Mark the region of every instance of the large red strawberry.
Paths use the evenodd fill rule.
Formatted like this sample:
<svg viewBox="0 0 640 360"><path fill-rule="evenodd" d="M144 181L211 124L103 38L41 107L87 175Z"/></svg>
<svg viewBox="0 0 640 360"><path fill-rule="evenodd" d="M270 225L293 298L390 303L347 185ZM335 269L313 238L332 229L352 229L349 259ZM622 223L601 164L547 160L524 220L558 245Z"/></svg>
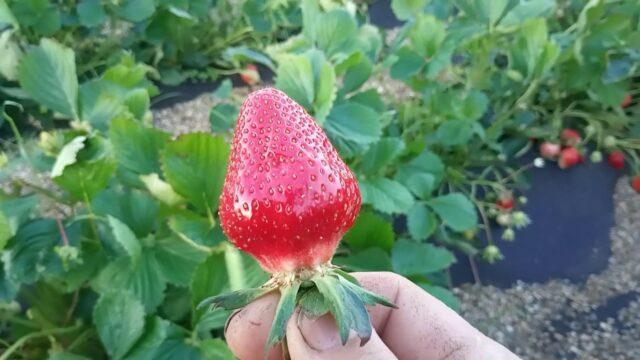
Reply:
<svg viewBox="0 0 640 360"><path fill-rule="evenodd" d="M394 307L389 301L360 287L351 276L331 264L331 259L341 238L353 224L361 205L361 198L356 178L339 156L323 131L305 109L279 90L268 88L251 93L245 101L240 111L235 131L228 168L220 201L219 216L224 233L234 245L252 255L273 277L260 288L242 290L209 298L200 304L236 309L271 291L280 291L281 298L266 346L266 350L284 338L286 324L297 304L305 312L314 316L330 311L336 319L341 339L345 344L352 329L365 343L373 333L365 305L381 304Z"/></svg>
<svg viewBox="0 0 640 360"><path fill-rule="evenodd" d="M618 170L623 169L625 165L625 158L624 153L618 150L617 150L610 153L607 160L611 167Z"/></svg>
<svg viewBox="0 0 640 360"><path fill-rule="evenodd" d="M353 224L360 208L361 198L356 178L342 160L322 130L305 110L282 92L272 88L268 88L251 93L241 108L235 132L230 160L221 198L219 211L222 228L232 243L240 249L252 254L269 273L276 273L316 267L331 260L340 239Z"/></svg>

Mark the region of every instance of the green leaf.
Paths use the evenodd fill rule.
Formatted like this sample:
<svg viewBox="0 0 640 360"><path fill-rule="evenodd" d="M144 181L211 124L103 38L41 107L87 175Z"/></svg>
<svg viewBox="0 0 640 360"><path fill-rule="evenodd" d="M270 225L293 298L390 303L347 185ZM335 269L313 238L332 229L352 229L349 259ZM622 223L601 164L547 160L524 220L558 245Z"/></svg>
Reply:
<svg viewBox="0 0 640 360"><path fill-rule="evenodd" d="M96 304L93 311L93 321L96 327L101 340L108 354L115 359L121 359L132 347L141 336L144 330L144 309L141 303L128 292L110 292L102 295Z"/></svg>
<svg viewBox="0 0 640 360"><path fill-rule="evenodd" d="M228 275L225 264L224 254L211 254L206 260L197 267L190 284L190 288L192 296L191 301L194 310L205 298L219 294L228 286ZM193 323L197 323L197 320L203 315L204 309L193 313Z"/></svg>
<svg viewBox="0 0 640 360"><path fill-rule="evenodd" d="M171 283L182 286L188 286L190 281L197 266L205 260L208 254L207 249L185 240L177 236L171 236L158 239L155 250L159 268L165 278Z"/></svg>
<svg viewBox="0 0 640 360"><path fill-rule="evenodd" d="M154 360L173 360L177 359L184 360L202 360L201 352L193 344L193 340L188 337L188 333L182 328L172 323L171 322L168 331L167 337L160 347L153 354Z"/></svg>
<svg viewBox="0 0 640 360"><path fill-rule="evenodd" d="M315 24L314 40L318 48L324 51L327 57L331 58L342 53L346 53L352 51L357 39L357 26L355 21L348 11L342 8L335 8L329 12L319 15Z"/></svg>
<svg viewBox="0 0 640 360"><path fill-rule="evenodd" d="M422 240L426 239L435 231L437 224L435 217L429 210L425 204L421 202L417 202L409 211L407 215L407 227L412 238L416 240Z"/></svg>
<svg viewBox="0 0 640 360"><path fill-rule="evenodd" d="M169 227L181 238L185 241L196 245L215 246L214 238L214 234L213 234L215 226L210 219L190 213L183 213L175 216L169 219Z"/></svg>
<svg viewBox="0 0 640 360"><path fill-rule="evenodd" d="M58 6L52 4L50 0L20 0L20 1L11 1L13 13L23 27L23 28L32 27L36 34L42 36L50 36L57 32L61 27L61 16Z"/></svg>
<svg viewBox="0 0 640 360"><path fill-rule="evenodd" d="M229 147L223 137L216 137L203 133L193 133L180 136L177 140L167 144L162 157L162 167L166 179L173 189L179 194L183 196L202 213L214 212L218 205L219 197L224 180L229 152Z"/></svg>
<svg viewBox="0 0 640 360"><path fill-rule="evenodd" d="M457 297L449 290L445 288L439 286L422 283L417 284L430 294L436 298L455 311L459 311L460 303Z"/></svg>
<svg viewBox="0 0 640 360"><path fill-rule="evenodd" d="M411 192L418 198L422 199L426 199L430 198L433 191L435 190L436 180L434 174L417 172L412 174L406 179L404 183Z"/></svg>
<svg viewBox="0 0 640 360"><path fill-rule="evenodd" d="M100 191L106 187L116 168L116 163L108 158L103 158L99 160L88 162L76 163L72 165L66 166L61 176L53 178L54 182L70 193L75 200L84 200L85 196L90 200Z"/></svg>
<svg viewBox="0 0 640 360"><path fill-rule="evenodd" d="M116 9L116 13L121 17L126 20L133 22L140 22L150 17L154 14L156 7L156 0L122 0Z"/></svg>
<svg viewBox="0 0 640 360"><path fill-rule="evenodd" d="M8 218L3 214L5 213L0 212L0 251L3 250L7 243L7 241L15 235L14 228L13 230Z"/></svg>
<svg viewBox="0 0 640 360"><path fill-rule="evenodd" d="M50 354L47 360L91 360L90 358L68 352L55 351L57 352L50 352Z"/></svg>
<svg viewBox="0 0 640 360"><path fill-rule="evenodd" d="M84 136L77 136L64 146L58 155L51 171L51 177L54 178L62 174L66 166L76 163L78 154L85 146L85 140L88 139Z"/></svg>
<svg viewBox="0 0 640 360"><path fill-rule="evenodd" d="M15 235L22 224L29 220L32 212L38 203L38 197L35 195L26 195L20 197L5 199L0 198L0 226L0 233L6 237L4 241L8 240ZM7 243L3 243L2 237L0 234L0 249L1 251Z"/></svg>
<svg viewBox="0 0 640 360"><path fill-rule="evenodd" d="M293 99L308 110L312 108L313 101L315 97L313 71L311 62L305 55L300 55L288 54L279 61L279 65L276 72L276 79L275 86L284 92Z"/></svg>
<svg viewBox="0 0 640 360"><path fill-rule="evenodd" d="M346 148L357 152L357 149L362 148L376 141L380 138L381 132L380 115L371 108L354 102L348 102L334 106L323 127L331 139L340 143L344 143Z"/></svg>
<svg viewBox="0 0 640 360"><path fill-rule="evenodd" d="M233 310L241 308L247 305L258 298L274 290L272 287L262 287L258 288L241 289L228 293L206 298L197 305L197 309L209 306L215 308L213 309L220 308L227 310Z"/></svg>
<svg viewBox="0 0 640 360"><path fill-rule="evenodd" d="M113 234L115 240L131 259L134 263L138 261L141 255L142 249L139 241L129 227L118 219L108 214L108 222Z"/></svg>
<svg viewBox="0 0 640 360"><path fill-rule="evenodd" d="M477 222L477 215L473 203L466 197L462 194L458 193L452 193L433 198L426 202L437 214L447 226L456 231L463 231L468 230L476 226Z"/></svg>
<svg viewBox="0 0 640 360"><path fill-rule="evenodd" d="M351 329L355 330L363 343L367 341L370 337L372 332L369 315L365 307L362 299L354 291L342 284L338 278L331 276L314 277L312 280L316 285L321 294L323 295L336 322L341 340L343 345L347 342L349 335Z"/></svg>
<svg viewBox="0 0 640 360"><path fill-rule="evenodd" d="M153 231L158 219L158 204L145 192L128 188L122 191L111 188L97 194L92 201L92 207L95 214L106 217L110 215L118 219L128 226L134 232L136 237L140 239L148 235Z"/></svg>
<svg viewBox="0 0 640 360"><path fill-rule="evenodd" d="M125 118L120 118L111 121L109 129L109 138L117 160L119 164L131 170L140 174L159 173L160 169L160 152L164 147L170 137L167 133L151 128L147 128L137 121Z"/></svg>
<svg viewBox="0 0 640 360"><path fill-rule="evenodd" d="M465 98L461 105L460 112L459 116L463 119L470 120L479 120L486 111L488 107L489 100L483 91L472 90L467 93Z"/></svg>
<svg viewBox="0 0 640 360"><path fill-rule="evenodd" d="M320 124L322 124L332 108L337 92L336 85L336 77L333 66L325 60L320 67L317 78L315 82L314 114L316 121Z"/></svg>
<svg viewBox="0 0 640 360"><path fill-rule="evenodd" d="M422 56L414 51L409 46L403 46L395 54L398 58L396 62L394 62L390 69L390 74L392 78L400 80L405 80L418 73L424 65L426 61Z"/></svg>
<svg viewBox="0 0 640 360"><path fill-rule="evenodd" d="M333 259L333 263L339 266L344 266L353 271L392 271L392 263L387 251L385 251L377 247L371 247L364 250L345 257L336 257Z"/></svg>
<svg viewBox="0 0 640 360"><path fill-rule="evenodd" d="M14 29L19 29L19 24L5 0L0 0L0 25L4 24L11 25Z"/></svg>
<svg viewBox="0 0 640 360"><path fill-rule="evenodd" d="M532 18L541 17L545 18L552 14L557 3L553 0L539 0L533 1L525 0L521 0L510 10L509 10L499 23L500 26L507 27L517 26Z"/></svg>
<svg viewBox="0 0 640 360"><path fill-rule="evenodd" d="M305 291L301 291L302 295L299 296L298 304L301 310L307 317L312 318L316 318L321 316L329 312L329 307L322 294L314 286Z"/></svg>
<svg viewBox="0 0 640 360"><path fill-rule="evenodd" d="M223 57L233 62L252 62L261 64L269 68L270 70L275 71L276 68L271 59L263 53L249 48L245 46L238 46L234 47L230 47L225 50L223 54Z"/></svg>
<svg viewBox="0 0 640 360"><path fill-rule="evenodd" d="M123 291L127 291L131 293L141 302L148 313L152 313L158 305L163 301L166 282L160 270L157 260L153 251L146 251L141 254L140 260L136 263L132 263L128 257L121 257L110 263L101 271L91 284L95 291L99 293L106 293L113 290Z"/></svg>
<svg viewBox="0 0 640 360"><path fill-rule="evenodd" d="M219 99L224 100L229 98L233 89L233 85L230 79L228 78L224 80L223 80L217 88L213 91L211 95L216 98Z"/></svg>
<svg viewBox="0 0 640 360"><path fill-rule="evenodd" d="M422 275L445 269L449 267L455 260L454 256L449 250L426 243L418 243L406 240L399 240L394 245L392 256L393 271L405 276Z"/></svg>
<svg viewBox="0 0 640 360"><path fill-rule="evenodd" d="M479 22L489 25L495 24L495 23L502 15L506 9L509 2L509 0L456 0L454 2L458 8L464 12L467 17Z"/></svg>
<svg viewBox="0 0 640 360"><path fill-rule="evenodd" d="M371 75L373 70L373 66L370 60L366 57L362 57L359 62L352 66L348 68L343 79L341 93L347 94L356 90L362 86L369 78Z"/></svg>
<svg viewBox="0 0 640 360"><path fill-rule="evenodd" d="M387 214L402 213L406 213L413 204L414 200L410 192L401 184L393 180L385 178L373 178L360 181L360 187L362 195L363 204L371 204L375 209Z"/></svg>
<svg viewBox="0 0 640 360"><path fill-rule="evenodd" d="M392 224L386 221L381 217L369 211L361 211L354 225L346 234L343 241L353 248L358 249L364 249L372 247L378 247L388 251L393 247L394 235Z"/></svg>
<svg viewBox="0 0 640 360"><path fill-rule="evenodd" d="M446 146L453 146L467 143L473 135L474 131L474 123L466 120L450 120L441 124L436 131L436 136L440 143Z"/></svg>
<svg viewBox="0 0 640 360"><path fill-rule="evenodd" d="M15 236L10 240L8 252L4 260L8 278L12 282L18 284L24 283L28 284L33 283L39 279L41 275L51 271L55 268L59 268L60 264L59 258L53 250L60 240L59 233L55 221L51 220L39 219L25 224L20 228Z"/></svg>
<svg viewBox="0 0 640 360"><path fill-rule="evenodd" d="M606 66L606 70L602 76L602 82L605 84L609 84L618 82L624 80L633 75L636 65L634 61L627 55L623 56L612 56L610 55L607 60Z"/></svg>
<svg viewBox="0 0 640 360"><path fill-rule="evenodd" d="M362 169L365 174L374 175L383 173L387 165L389 165L404 151L405 147L404 142L399 138L381 138L378 142L371 145L365 154L362 159Z"/></svg>
<svg viewBox="0 0 640 360"><path fill-rule="evenodd" d="M212 310L205 313L198 321L194 328L194 332L198 334L202 338L206 338L210 335L212 330L220 330L224 328L227 320L231 313L232 312L219 308L217 308Z"/></svg>
<svg viewBox="0 0 640 360"><path fill-rule="evenodd" d="M185 203L185 199L175 192L171 185L160 179L157 173L153 173L148 175L140 175L140 179L143 183L147 189L155 198L168 205L173 207L181 204Z"/></svg>
<svg viewBox="0 0 640 360"><path fill-rule="evenodd" d="M130 350L125 358L127 360L152 360L154 353L160 346L164 340L166 338L169 326L169 322L157 316L149 317L146 322L144 332Z"/></svg>
<svg viewBox="0 0 640 360"><path fill-rule="evenodd" d="M445 165L439 156L427 150L425 150L417 157L413 159L399 168L395 176L396 180L401 182L406 185L409 186L406 180L410 178L413 174L424 173L432 174L435 178L435 182L434 187L438 185L442 179L445 169Z"/></svg>
<svg viewBox="0 0 640 360"><path fill-rule="evenodd" d="M408 35L413 47L417 53L424 57L433 57L439 49L446 36L446 31L445 24L430 14L420 14L416 19L416 20Z"/></svg>
<svg viewBox="0 0 640 360"><path fill-rule="evenodd" d="M280 298L275 311L275 315L265 346L265 355L276 343L281 342L285 335L287 324L295 309L297 296L300 286L300 282L293 282L292 284L280 288Z"/></svg>
<svg viewBox="0 0 640 360"><path fill-rule="evenodd" d="M100 0L82 0L77 6L77 10L79 18L80 23L84 26L89 27L96 27L101 24L107 20L107 15L102 5Z"/></svg>
<svg viewBox="0 0 640 360"><path fill-rule="evenodd" d="M212 131L218 133L224 133L232 130L235 124L238 114L238 110L236 106L229 104L218 104L211 108L209 116L209 120L211 125Z"/></svg>
<svg viewBox="0 0 640 360"><path fill-rule="evenodd" d="M221 339L206 339L201 342L199 346L201 351L202 359L205 360L234 360L235 357L228 347L226 343Z"/></svg>
<svg viewBox="0 0 640 360"><path fill-rule="evenodd" d="M18 76L21 87L35 100L46 107L74 119L78 119L77 99L78 95L78 82L76 76L75 56L73 50L66 48L53 40L42 38L39 46L27 52L20 63Z"/></svg>
<svg viewBox="0 0 640 360"><path fill-rule="evenodd" d="M391 8L397 18L401 20L407 20L413 17L417 14L422 14L423 10L427 3L427 0L391 0Z"/></svg>

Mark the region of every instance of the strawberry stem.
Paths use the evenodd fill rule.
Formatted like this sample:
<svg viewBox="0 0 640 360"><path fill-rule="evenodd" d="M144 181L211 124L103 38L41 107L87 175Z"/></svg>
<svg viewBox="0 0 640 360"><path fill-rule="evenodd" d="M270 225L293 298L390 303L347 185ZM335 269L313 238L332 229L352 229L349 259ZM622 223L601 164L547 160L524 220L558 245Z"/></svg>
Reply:
<svg viewBox="0 0 640 360"><path fill-rule="evenodd" d="M295 272L274 274L271 279L259 288L245 289L223 294L205 299L198 307L208 306L212 308L219 307L229 310L237 309L245 306L260 297L272 291L278 290L281 295L265 348L265 355L274 346L285 338L287 324L294 312L296 306L300 308L301 315L313 318L317 318L330 312L335 320L342 343L346 344L351 330L355 331L363 345L371 338L372 328L366 305L380 305L397 308L395 304L383 297L364 289L352 275L332 265L326 264L313 269L307 269Z"/></svg>

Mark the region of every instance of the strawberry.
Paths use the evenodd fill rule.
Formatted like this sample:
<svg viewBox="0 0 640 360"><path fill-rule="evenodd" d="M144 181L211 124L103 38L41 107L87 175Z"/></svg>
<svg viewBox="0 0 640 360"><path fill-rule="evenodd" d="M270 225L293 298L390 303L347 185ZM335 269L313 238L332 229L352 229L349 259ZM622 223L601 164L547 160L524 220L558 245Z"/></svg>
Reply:
<svg viewBox="0 0 640 360"><path fill-rule="evenodd" d="M322 130L304 110L283 93L274 89L264 89L251 94L241 108L235 132L230 160L221 198L219 214L223 230L233 244L254 256L266 271L273 273L318 267L331 259L340 239L353 224L361 204L361 197L356 178L342 160Z"/></svg>
<svg viewBox="0 0 640 360"><path fill-rule="evenodd" d="M553 143L548 141L544 141L546 142L541 143L539 149L541 156L548 159L553 159L559 155L561 148L559 144Z"/></svg>
<svg viewBox="0 0 640 360"><path fill-rule="evenodd" d="M633 176L631 180L631 185L634 190L638 193L640 193L640 174Z"/></svg>
<svg viewBox="0 0 640 360"><path fill-rule="evenodd" d="M351 329L355 330L363 343L368 340L372 332L365 305L377 303L392 307L396 307L384 298L369 292L349 280L350 276L330 263L338 243L357 217L361 204L361 196L356 178L340 157L323 131L305 109L281 91L271 88L267 88L251 93L241 107L236 125L227 172L220 200L219 217L223 232L235 246L253 256L265 270L272 274L271 279L259 288L242 290L209 298L201 303L231 309L240 308L270 291L280 291L281 303L276 310L276 317L266 345L266 351L284 338L287 321L298 304L305 313L316 316L330 310L336 319L343 344L347 341ZM315 293L317 301L301 301L298 292L302 287L305 295ZM345 301L344 294L348 294L349 302Z"/></svg>
<svg viewBox="0 0 640 360"><path fill-rule="evenodd" d="M570 128L567 128L563 129L560 136L566 145L572 147L578 144L582 139L580 135L576 130Z"/></svg>
<svg viewBox="0 0 640 360"><path fill-rule="evenodd" d="M609 165L615 169L619 170L624 168L625 164L625 157L624 155L621 151L617 150L610 153L607 160L608 160Z"/></svg>
<svg viewBox="0 0 640 360"><path fill-rule="evenodd" d="M572 147L567 147L560 151L558 162L558 164L561 169L565 169L573 166L578 164L583 161L583 158L576 148Z"/></svg>
<svg viewBox="0 0 640 360"><path fill-rule="evenodd" d="M620 104L621 109L622 108L626 108L631 105L632 101L633 100L631 95L626 93L623 99Z"/></svg>
<svg viewBox="0 0 640 360"><path fill-rule="evenodd" d="M505 198L501 198L496 201L496 206L501 210L505 211L509 211L513 209L514 207L514 199L511 197L503 197Z"/></svg>
<svg viewBox="0 0 640 360"><path fill-rule="evenodd" d="M240 77L243 82L249 86L257 84L260 80L260 75L258 71L258 68L253 64L248 64L245 68L245 69L240 72Z"/></svg>

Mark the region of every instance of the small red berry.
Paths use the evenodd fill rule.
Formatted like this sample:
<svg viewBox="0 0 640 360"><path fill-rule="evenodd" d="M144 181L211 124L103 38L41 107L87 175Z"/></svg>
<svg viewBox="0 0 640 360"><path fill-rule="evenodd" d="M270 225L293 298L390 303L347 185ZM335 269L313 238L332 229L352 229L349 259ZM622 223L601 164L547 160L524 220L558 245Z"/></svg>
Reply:
<svg viewBox="0 0 640 360"><path fill-rule="evenodd" d="M561 146L558 144L547 141L546 141L542 143L541 142L539 149L541 156L548 159L553 159L558 156L561 150Z"/></svg>
<svg viewBox="0 0 640 360"><path fill-rule="evenodd" d="M621 109L622 108L625 108L631 105L632 101L633 100L631 95L626 93L623 99L620 104Z"/></svg>
<svg viewBox="0 0 640 360"><path fill-rule="evenodd" d="M561 169L565 169L576 165L582 161L582 156L576 148L572 147L565 147L560 153L558 164Z"/></svg>
<svg viewBox="0 0 640 360"><path fill-rule="evenodd" d="M631 185L634 190L638 193L640 193L640 174L633 176L631 180Z"/></svg>
<svg viewBox="0 0 640 360"><path fill-rule="evenodd" d="M509 211L513 209L514 207L514 201L512 197L505 197L507 198L502 198L497 200L496 202L496 206L501 210L505 211Z"/></svg>
<svg viewBox="0 0 640 360"><path fill-rule="evenodd" d="M611 152L608 157L608 163L609 163L611 167L618 170L623 169L625 165L625 157L624 155L621 151L618 150Z"/></svg>
<svg viewBox="0 0 640 360"><path fill-rule="evenodd" d="M248 64L245 68L245 69L241 71L240 76L241 80L246 84L249 85L253 85L257 84L260 80L260 76L258 70L258 68L253 64Z"/></svg>
<svg viewBox="0 0 640 360"><path fill-rule="evenodd" d="M570 128L565 128L567 129L563 129L560 136L567 146L574 146L578 144L582 139L580 134L575 130Z"/></svg>

